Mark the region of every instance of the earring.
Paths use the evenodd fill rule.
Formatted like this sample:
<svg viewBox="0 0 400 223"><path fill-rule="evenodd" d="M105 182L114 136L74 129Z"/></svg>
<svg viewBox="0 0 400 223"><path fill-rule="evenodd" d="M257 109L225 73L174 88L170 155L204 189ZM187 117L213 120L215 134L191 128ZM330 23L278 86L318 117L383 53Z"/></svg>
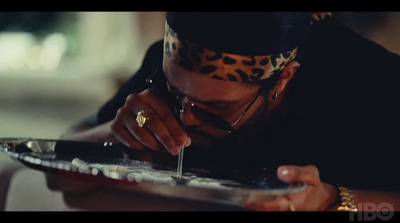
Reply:
<svg viewBox="0 0 400 223"><path fill-rule="evenodd" d="M276 100L278 96L278 92L276 90L272 96L273 99Z"/></svg>

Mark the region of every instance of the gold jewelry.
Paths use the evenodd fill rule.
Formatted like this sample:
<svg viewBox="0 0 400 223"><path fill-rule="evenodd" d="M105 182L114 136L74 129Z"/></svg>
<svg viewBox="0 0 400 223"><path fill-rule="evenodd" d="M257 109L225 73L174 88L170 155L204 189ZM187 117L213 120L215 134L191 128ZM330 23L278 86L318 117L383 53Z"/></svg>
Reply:
<svg viewBox="0 0 400 223"><path fill-rule="evenodd" d="M144 109L138 112L136 120L138 124L139 127L143 127L147 120L149 120L150 117L153 111L154 110L150 109L146 108L148 109Z"/></svg>
<svg viewBox="0 0 400 223"><path fill-rule="evenodd" d="M272 96L273 99L276 100L278 96L278 92L276 90Z"/></svg>
<svg viewBox="0 0 400 223"><path fill-rule="evenodd" d="M289 205L290 211L294 212L295 210L296 212L296 208L294 202L291 200L289 200Z"/></svg>
<svg viewBox="0 0 400 223"><path fill-rule="evenodd" d="M286 195L287 196L283 196L288 200L289 204L289 210L293 212L297 210L296 209L294 202L290 199L290 197Z"/></svg>
<svg viewBox="0 0 400 223"><path fill-rule="evenodd" d="M356 207L352 192L349 188L343 186L339 186L338 188L339 192L339 195L341 202L340 206L338 207L338 211L357 211L357 207Z"/></svg>

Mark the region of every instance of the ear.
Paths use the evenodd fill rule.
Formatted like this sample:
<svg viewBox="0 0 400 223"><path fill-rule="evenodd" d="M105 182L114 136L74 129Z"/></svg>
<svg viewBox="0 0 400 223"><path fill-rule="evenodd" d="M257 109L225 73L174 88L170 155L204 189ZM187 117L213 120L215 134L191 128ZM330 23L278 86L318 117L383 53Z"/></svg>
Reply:
<svg viewBox="0 0 400 223"><path fill-rule="evenodd" d="M293 77L296 71L300 66L300 64L296 61L291 61L284 67L281 73L280 79L276 85L273 89L271 93L273 94L276 92L279 94L283 91L289 82Z"/></svg>

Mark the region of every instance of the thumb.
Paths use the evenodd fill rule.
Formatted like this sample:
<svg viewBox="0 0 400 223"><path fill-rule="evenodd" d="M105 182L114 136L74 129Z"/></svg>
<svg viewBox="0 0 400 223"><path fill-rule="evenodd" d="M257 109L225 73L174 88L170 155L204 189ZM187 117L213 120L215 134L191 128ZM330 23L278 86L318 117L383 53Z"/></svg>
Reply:
<svg viewBox="0 0 400 223"><path fill-rule="evenodd" d="M315 185L319 183L320 181L318 169L314 166L313 165L303 166L291 166L288 165L284 166L280 166L277 170L277 174L279 179L285 182L290 183L302 182L307 184L310 185Z"/></svg>

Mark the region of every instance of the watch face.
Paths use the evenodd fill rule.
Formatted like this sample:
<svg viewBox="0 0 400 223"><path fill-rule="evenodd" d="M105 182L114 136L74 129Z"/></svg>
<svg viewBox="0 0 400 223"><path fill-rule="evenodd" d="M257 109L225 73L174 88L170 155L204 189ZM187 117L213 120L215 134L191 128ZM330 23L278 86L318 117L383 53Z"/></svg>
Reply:
<svg viewBox="0 0 400 223"><path fill-rule="evenodd" d="M252 174L221 175L208 169L190 168L184 168L181 175L177 174L176 162L174 166L167 164L150 162L145 156L141 156L139 151L127 148L119 144L85 142L62 140L54 140L23 138L0 138L0 151L6 153L17 161L29 167L45 172L57 174L61 177L72 177L76 179L85 180L89 179L94 182L112 187L163 196L200 200L228 202L238 202L263 201L272 199L276 196L302 191L306 188L307 184L289 184L278 180L276 176L272 175L268 172L258 171Z"/></svg>

